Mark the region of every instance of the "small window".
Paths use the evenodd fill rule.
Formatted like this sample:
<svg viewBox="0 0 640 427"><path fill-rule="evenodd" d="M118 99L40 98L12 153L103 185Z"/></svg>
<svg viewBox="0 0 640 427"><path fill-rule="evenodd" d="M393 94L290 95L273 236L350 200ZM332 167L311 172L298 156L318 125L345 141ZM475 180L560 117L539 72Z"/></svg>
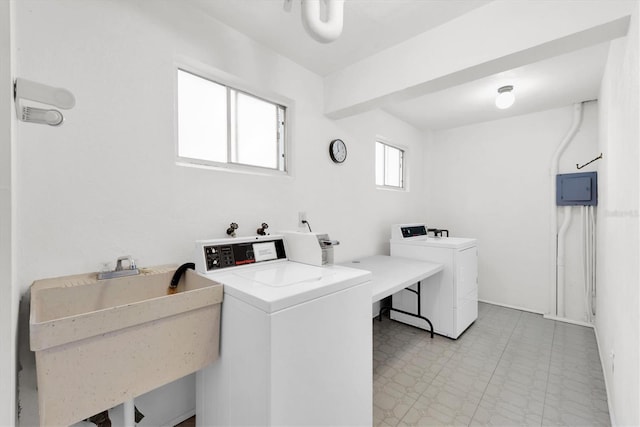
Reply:
<svg viewBox="0 0 640 427"><path fill-rule="evenodd" d="M178 157L188 162L216 166L236 165L263 168L285 172L285 125L286 107L180 69L178 69L177 102L178 118Z"/></svg>
<svg viewBox="0 0 640 427"><path fill-rule="evenodd" d="M376 141L376 185L381 187L404 188L404 150L380 141Z"/></svg>

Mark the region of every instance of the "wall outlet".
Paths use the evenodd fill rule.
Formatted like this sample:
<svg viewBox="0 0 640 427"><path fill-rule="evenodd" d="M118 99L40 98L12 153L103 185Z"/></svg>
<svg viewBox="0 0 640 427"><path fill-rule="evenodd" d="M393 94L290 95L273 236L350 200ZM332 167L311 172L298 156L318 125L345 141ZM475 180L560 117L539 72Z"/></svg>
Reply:
<svg viewBox="0 0 640 427"><path fill-rule="evenodd" d="M306 212L302 212L302 211L298 213L298 227L304 228L307 225L302 221L307 221L307 216Z"/></svg>

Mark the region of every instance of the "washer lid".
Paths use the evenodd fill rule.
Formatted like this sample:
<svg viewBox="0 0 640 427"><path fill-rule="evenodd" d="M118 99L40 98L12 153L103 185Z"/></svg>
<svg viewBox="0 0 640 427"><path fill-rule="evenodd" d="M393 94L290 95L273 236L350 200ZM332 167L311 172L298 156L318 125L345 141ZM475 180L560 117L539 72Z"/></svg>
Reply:
<svg viewBox="0 0 640 427"><path fill-rule="evenodd" d="M259 269L249 269L237 270L234 274L242 278L270 287L283 287L298 284L315 282L324 279L328 279L335 275L335 271L325 271L321 269L308 270L306 265L302 264L291 263L285 268L281 268L280 264L273 265Z"/></svg>
<svg viewBox="0 0 640 427"><path fill-rule="evenodd" d="M271 313L363 283L371 279L371 272L334 265L323 267L314 266L287 261L264 265L258 265L242 268L238 268L230 272L222 272L210 273L206 276L224 285L224 293L240 299L267 313Z"/></svg>

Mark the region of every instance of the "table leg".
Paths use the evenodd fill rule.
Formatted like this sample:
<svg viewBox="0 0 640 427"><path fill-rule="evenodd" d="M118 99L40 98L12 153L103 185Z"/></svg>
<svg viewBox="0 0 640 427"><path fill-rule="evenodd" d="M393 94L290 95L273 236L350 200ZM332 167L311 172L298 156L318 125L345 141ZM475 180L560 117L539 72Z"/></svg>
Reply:
<svg viewBox="0 0 640 427"><path fill-rule="evenodd" d="M418 299L417 304L418 310L418 314L408 312L403 310L396 309L392 307L384 307L380 309L378 316L378 320L381 321L382 319L382 314L385 312L395 311L406 315L418 318L425 320L428 324L430 328L430 334L432 339L434 336L433 326L430 320L424 316L422 316L421 309L421 283L419 280L417 283L417 291L409 288L405 288L405 290L412 292L416 294Z"/></svg>

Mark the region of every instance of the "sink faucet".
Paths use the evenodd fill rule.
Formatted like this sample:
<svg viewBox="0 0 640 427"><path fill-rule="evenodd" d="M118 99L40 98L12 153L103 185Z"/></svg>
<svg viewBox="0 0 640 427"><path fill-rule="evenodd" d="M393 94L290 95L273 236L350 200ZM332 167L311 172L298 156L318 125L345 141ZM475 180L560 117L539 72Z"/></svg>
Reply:
<svg viewBox="0 0 640 427"><path fill-rule="evenodd" d="M123 269L122 265L122 261L128 261L130 271L131 270L135 270L136 268L135 262L132 258L131 256L122 256L117 259L117 262L116 267L114 271L122 271Z"/></svg>
<svg viewBox="0 0 640 427"><path fill-rule="evenodd" d="M115 278L128 276L132 275L136 275L140 273L136 266L135 262L131 256L122 256L117 259L116 266L115 270L111 271L104 271L98 273L98 280L111 279ZM128 268L124 269L122 264L123 260L128 262Z"/></svg>

